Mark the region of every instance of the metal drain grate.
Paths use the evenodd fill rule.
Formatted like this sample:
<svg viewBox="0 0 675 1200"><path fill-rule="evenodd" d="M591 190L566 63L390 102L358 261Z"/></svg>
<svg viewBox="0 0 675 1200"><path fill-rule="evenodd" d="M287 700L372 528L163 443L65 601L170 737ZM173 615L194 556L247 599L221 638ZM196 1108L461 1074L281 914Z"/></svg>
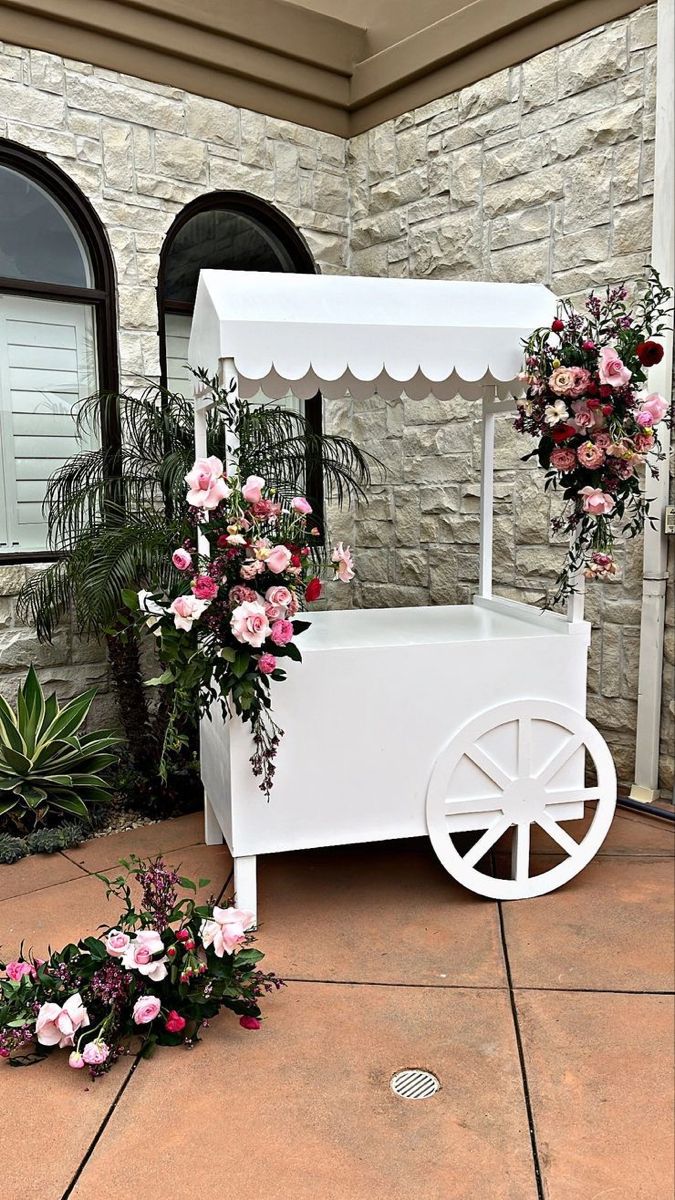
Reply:
<svg viewBox="0 0 675 1200"><path fill-rule="evenodd" d="M429 1098L439 1090L440 1082L431 1072L420 1069L406 1069L393 1074L391 1081L391 1088L396 1095L405 1099L417 1100Z"/></svg>

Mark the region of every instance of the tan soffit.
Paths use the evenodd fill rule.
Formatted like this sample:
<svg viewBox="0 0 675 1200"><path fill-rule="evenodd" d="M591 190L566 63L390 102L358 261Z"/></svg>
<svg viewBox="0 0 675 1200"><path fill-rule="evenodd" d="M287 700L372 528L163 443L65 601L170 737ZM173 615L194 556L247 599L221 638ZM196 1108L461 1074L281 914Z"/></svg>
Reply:
<svg viewBox="0 0 675 1200"><path fill-rule="evenodd" d="M298 4L279 0L185 0L0 0L0 38L210 97L344 136L359 132L451 92L637 8L649 0L474 0L340 0L298 0Z"/></svg>

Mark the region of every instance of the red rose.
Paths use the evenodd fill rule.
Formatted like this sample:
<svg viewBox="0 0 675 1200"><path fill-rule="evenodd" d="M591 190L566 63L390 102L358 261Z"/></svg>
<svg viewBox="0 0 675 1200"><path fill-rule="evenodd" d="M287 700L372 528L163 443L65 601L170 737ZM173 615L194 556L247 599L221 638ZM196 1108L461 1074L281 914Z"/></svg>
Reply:
<svg viewBox="0 0 675 1200"><path fill-rule="evenodd" d="M321 580L317 577L313 577L308 583L305 590L305 598L309 603L317 600L320 598L322 589Z"/></svg>
<svg viewBox="0 0 675 1200"><path fill-rule="evenodd" d="M240 1017L240 1025L244 1028L250 1030L258 1030L261 1028L261 1024L260 1020L252 1016L244 1015Z"/></svg>
<svg viewBox="0 0 675 1200"><path fill-rule="evenodd" d="M610 404L606 404L602 406L602 411L605 416L610 416L613 411L613 406Z"/></svg>
<svg viewBox="0 0 675 1200"><path fill-rule="evenodd" d="M558 443L562 443L577 432L575 428L567 424L559 424L552 429L551 436L554 442Z"/></svg>
<svg viewBox="0 0 675 1200"><path fill-rule="evenodd" d="M558 333L564 329L565 325L564 321L559 318L555 318L551 324L551 328L553 332Z"/></svg>
<svg viewBox="0 0 675 1200"><path fill-rule="evenodd" d="M610 398L613 394L614 390L611 385L603 384L599 386L599 394L601 398L606 399Z"/></svg>
<svg viewBox="0 0 675 1200"><path fill-rule="evenodd" d="M217 543L218 548L224 548L228 546L227 535L222 535L218 536Z"/></svg>
<svg viewBox="0 0 675 1200"><path fill-rule="evenodd" d="M180 1015L177 1011L171 1010L169 1013L165 1022L165 1030L170 1033L179 1033L183 1031L186 1025L186 1019Z"/></svg>
<svg viewBox="0 0 675 1200"><path fill-rule="evenodd" d="M663 347L658 343L650 339L637 345L636 350L637 357L643 366L650 367L657 364L662 360L664 353Z"/></svg>
<svg viewBox="0 0 675 1200"><path fill-rule="evenodd" d="M290 561L292 566L297 568L301 566L301 558L297 553L293 553Z"/></svg>

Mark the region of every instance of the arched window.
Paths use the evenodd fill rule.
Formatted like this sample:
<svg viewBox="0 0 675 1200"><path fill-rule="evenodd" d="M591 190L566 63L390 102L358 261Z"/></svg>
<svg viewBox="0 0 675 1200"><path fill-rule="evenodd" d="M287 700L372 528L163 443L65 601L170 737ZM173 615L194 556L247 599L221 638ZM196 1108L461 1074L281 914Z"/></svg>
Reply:
<svg viewBox="0 0 675 1200"><path fill-rule="evenodd" d="M199 272L203 268L314 273L316 268L309 249L292 223L273 207L246 192L212 192L191 203L177 217L167 235L162 250L158 288L162 383L170 389L188 396L192 394L192 378L186 365L188 343ZM287 400L288 405L304 412L315 429L320 429L321 415L320 397L307 401Z"/></svg>
<svg viewBox="0 0 675 1200"><path fill-rule="evenodd" d="M47 479L67 458L102 439L112 443L119 437L114 404L101 415L101 427L78 437L73 410L77 402L102 387L114 392L118 382L117 359L113 307L113 266L105 236L93 208L75 185L47 159L0 138L0 559L28 560L45 558L46 523L42 508Z"/></svg>

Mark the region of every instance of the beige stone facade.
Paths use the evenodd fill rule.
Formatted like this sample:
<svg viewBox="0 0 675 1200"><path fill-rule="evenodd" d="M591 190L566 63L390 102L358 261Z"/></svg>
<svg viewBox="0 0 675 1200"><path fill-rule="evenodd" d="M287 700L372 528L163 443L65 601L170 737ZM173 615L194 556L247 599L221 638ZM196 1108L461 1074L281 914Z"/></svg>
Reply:
<svg viewBox="0 0 675 1200"><path fill-rule="evenodd" d="M650 7L348 140L157 85L33 51L5 46L0 54L0 133L51 156L92 200L109 234L118 276L119 340L123 376L156 374L158 363L156 283L160 246L167 229L184 204L211 189L242 189L274 203L301 229L322 271L404 276L545 281L559 294L579 297L587 288L639 275L651 252L656 9ZM359 581L352 594L356 604L387 605L465 602L476 588L477 572L480 428L476 406L461 399L387 402L379 399L328 404L327 420L379 454L389 472L366 508L334 519L335 530L351 539L358 553ZM589 680L589 712L611 744L623 785L632 783L641 595L641 541L622 551L619 582L589 589L588 612L594 624ZM549 538L549 509L536 468L518 463L528 447L500 421L494 561L498 591L535 602L552 582L564 554ZM37 650L29 632L15 628L13 599L24 568L0 568L0 689L10 692L32 653L65 692L89 680L105 683L105 664L67 632L50 648ZM661 784L673 787L673 626L667 632Z"/></svg>

